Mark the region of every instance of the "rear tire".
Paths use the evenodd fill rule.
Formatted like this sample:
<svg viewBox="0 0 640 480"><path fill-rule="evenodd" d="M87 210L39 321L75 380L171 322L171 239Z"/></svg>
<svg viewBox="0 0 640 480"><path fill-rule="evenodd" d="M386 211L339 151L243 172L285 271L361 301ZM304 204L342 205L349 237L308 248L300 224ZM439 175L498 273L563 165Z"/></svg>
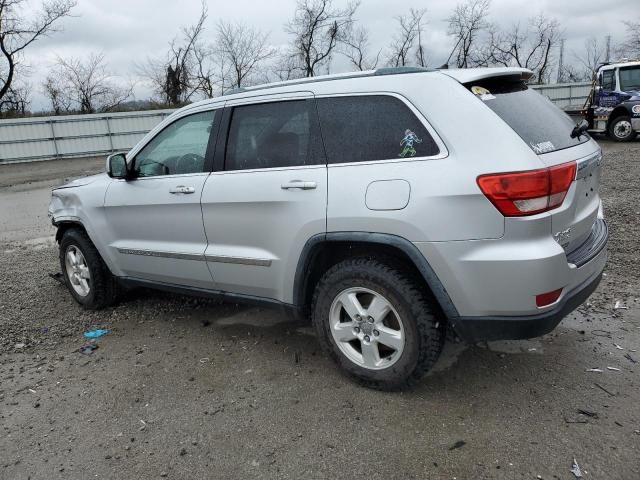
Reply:
<svg viewBox="0 0 640 480"><path fill-rule="evenodd" d="M634 131L632 127L630 118L627 116L619 116L612 121L609 126L609 136L614 140L620 142L624 142L632 140L636 136L636 132Z"/></svg>
<svg viewBox="0 0 640 480"><path fill-rule="evenodd" d="M83 230L73 228L64 232L60 242L59 255L61 268L65 282L73 298L87 310L98 310L114 304L117 300L118 292L117 280L111 273L88 236Z"/></svg>
<svg viewBox="0 0 640 480"><path fill-rule="evenodd" d="M413 386L435 363L441 352L444 341L444 322L428 292L399 269L394 268L383 262L366 258L355 258L340 262L328 270L319 281L314 293L312 308L314 326L321 343L330 356L351 378L368 387L383 390L398 390Z"/></svg>

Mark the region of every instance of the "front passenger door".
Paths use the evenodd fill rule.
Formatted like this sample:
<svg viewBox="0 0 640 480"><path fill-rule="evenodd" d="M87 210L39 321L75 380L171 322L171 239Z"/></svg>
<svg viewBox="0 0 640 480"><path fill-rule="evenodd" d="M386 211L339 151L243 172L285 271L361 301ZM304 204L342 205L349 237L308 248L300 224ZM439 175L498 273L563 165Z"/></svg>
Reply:
<svg viewBox="0 0 640 480"><path fill-rule="evenodd" d="M105 206L111 238L108 244L111 252L124 276L167 284L205 288L211 288L212 279L203 257L207 242L202 220L200 201L202 190L210 171L220 109L186 115L167 126L141 149L133 160L134 180L114 180L107 189L105 200Z"/></svg>

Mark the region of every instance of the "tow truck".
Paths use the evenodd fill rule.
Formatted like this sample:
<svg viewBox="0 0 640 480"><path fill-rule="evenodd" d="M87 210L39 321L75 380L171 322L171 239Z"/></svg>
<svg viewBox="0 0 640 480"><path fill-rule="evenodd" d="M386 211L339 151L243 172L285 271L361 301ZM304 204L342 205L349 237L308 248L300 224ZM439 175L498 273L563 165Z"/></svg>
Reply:
<svg viewBox="0 0 640 480"><path fill-rule="evenodd" d="M640 130L640 61L629 61L625 60L617 63L608 63L599 65L594 74L591 90L583 106L578 109L569 107L565 111L573 118L579 121L573 133L578 135L583 132L608 134L613 140L621 142L632 140Z"/></svg>

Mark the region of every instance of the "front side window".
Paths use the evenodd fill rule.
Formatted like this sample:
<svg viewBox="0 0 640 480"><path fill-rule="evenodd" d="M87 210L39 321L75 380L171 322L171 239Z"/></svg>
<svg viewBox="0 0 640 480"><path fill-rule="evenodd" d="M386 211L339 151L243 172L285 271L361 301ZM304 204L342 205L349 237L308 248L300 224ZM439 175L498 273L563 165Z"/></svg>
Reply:
<svg viewBox="0 0 640 480"><path fill-rule="evenodd" d="M225 170L239 170L298 166L319 164L324 163L320 149L319 138L315 118L310 108L310 102L305 100L286 101L234 107L230 125L226 151Z"/></svg>
<svg viewBox="0 0 640 480"><path fill-rule="evenodd" d="M439 150L435 142L425 127L404 102L394 97L386 95L371 95L367 96L348 96L317 99L317 104L328 164L382 160L432 156L438 154Z"/></svg>
<svg viewBox="0 0 640 480"><path fill-rule="evenodd" d="M134 167L138 177L149 177L167 175L198 173L204 170L205 158L210 135L213 129L216 111L209 111L181 118L164 129L155 137L136 155Z"/></svg>
<svg viewBox="0 0 640 480"><path fill-rule="evenodd" d="M602 89L607 90L611 91L615 90L615 71L613 70L605 70L607 71L603 71L602 78Z"/></svg>

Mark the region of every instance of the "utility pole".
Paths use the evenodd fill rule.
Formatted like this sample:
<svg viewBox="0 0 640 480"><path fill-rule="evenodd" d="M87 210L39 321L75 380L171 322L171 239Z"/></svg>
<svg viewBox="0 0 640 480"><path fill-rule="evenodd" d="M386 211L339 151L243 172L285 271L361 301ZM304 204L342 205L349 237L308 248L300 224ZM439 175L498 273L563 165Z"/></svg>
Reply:
<svg viewBox="0 0 640 480"><path fill-rule="evenodd" d="M607 35L606 38L606 47L605 62L610 62L610 51L611 39L611 35Z"/></svg>
<svg viewBox="0 0 640 480"><path fill-rule="evenodd" d="M564 44L565 40L563 37L560 41L560 51L558 65L557 78L556 83L563 83L564 81L564 74L563 70L564 68L563 64L564 58Z"/></svg>

